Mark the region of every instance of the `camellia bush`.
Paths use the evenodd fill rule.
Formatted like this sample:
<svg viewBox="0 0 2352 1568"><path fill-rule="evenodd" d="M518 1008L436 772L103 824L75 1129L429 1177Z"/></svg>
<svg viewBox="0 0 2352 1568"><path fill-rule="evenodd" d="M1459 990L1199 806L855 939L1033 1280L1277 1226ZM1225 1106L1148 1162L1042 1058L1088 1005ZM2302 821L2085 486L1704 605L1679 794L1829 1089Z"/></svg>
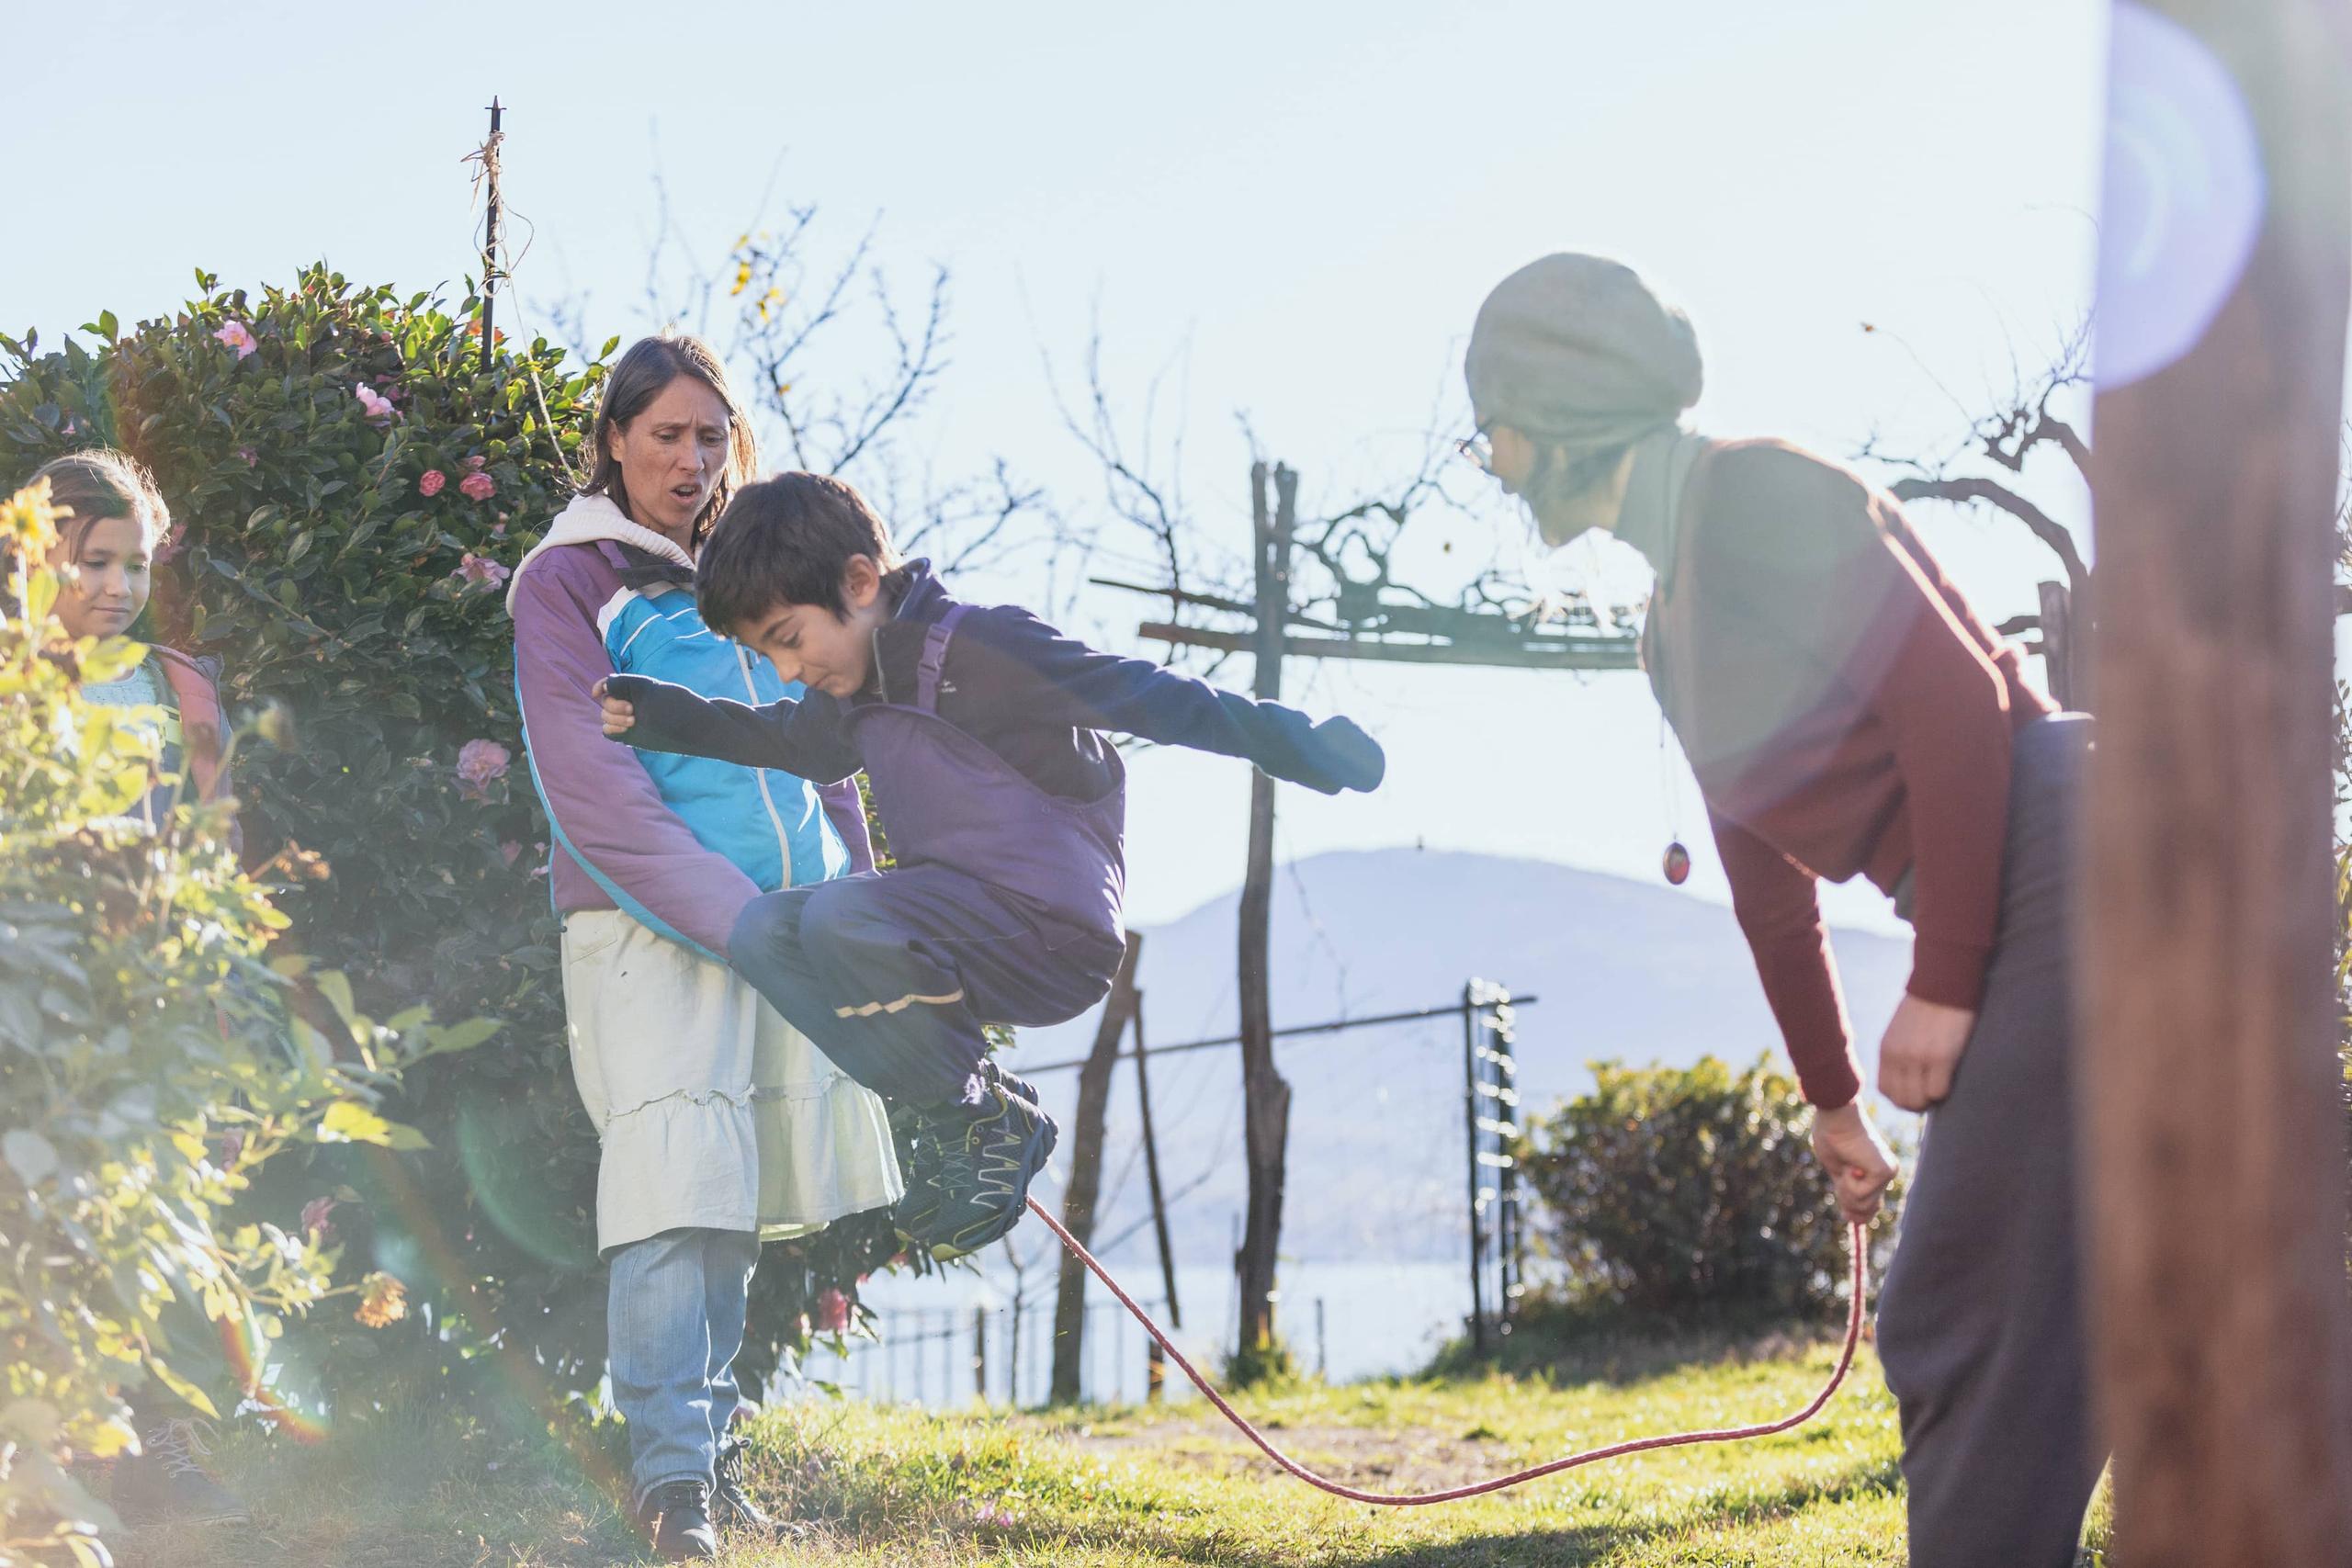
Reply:
<svg viewBox="0 0 2352 1568"><path fill-rule="evenodd" d="M1533 1122L1523 1156L1540 1204L1534 1229L1566 1271L1572 1298L1679 1318L1720 1309L1759 1316L1830 1309L1840 1297L1849 1274L1849 1232L1809 1143L1811 1115L1789 1077L1760 1062L1742 1072L1708 1056L1687 1069L1594 1065L1595 1087ZM1897 1193L1891 1192L1874 1234L1891 1235Z"/></svg>
<svg viewBox="0 0 2352 1568"><path fill-rule="evenodd" d="M287 922L231 849L231 807L179 804L153 826L132 808L175 781L161 773L157 734L131 712L84 704L78 682L123 674L145 653L138 644L71 642L47 615L59 583L40 563L55 536L44 484L0 506L8 614L0 616L0 1564L64 1552L102 1562L97 1535L115 1522L68 1461L117 1454L135 1439L121 1395L152 1380L202 1415L251 1392L288 1319L339 1295L358 1298L346 1322L389 1325L406 1312L400 1281L372 1269L335 1284L339 1253L313 1234L232 1215L264 1168L295 1147L421 1145L376 1108L403 1063L479 1043L487 1027L436 1028L414 1008L379 1026L357 1013L342 981L267 949Z"/></svg>
<svg viewBox="0 0 2352 1568"><path fill-rule="evenodd" d="M0 345L0 481L79 446L118 444L150 464L176 520L150 613L156 639L220 659L230 708L283 710L300 743L244 759L237 787L247 845L306 869L280 901L298 946L348 976L362 1011L427 998L439 1016L497 1020L495 1042L409 1072L388 1112L424 1134L430 1152L349 1145L276 1167L252 1198L281 1224L308 1211L322 1233L402 1280L419 1308L396 1333L360 1333L347 1324L291 1337L278 1357L288 1386L353 1416L435 1386L530 1416L603 1375L604 1297L594 1252L594 1134L578 1103L565 1046L554 919L545 874L549 835L523 762L503 587L514 565L575 490L603 368L545 343L481 344L480 304L358 287L317 265L283 289L224 289L209 275L182 311L125 330L108 314L86 329L99 346L44 353L31 337ZM764 1253L746 1364L755 1373L854 1315L857 1282L899 1250L881 1213Z"/></svg>

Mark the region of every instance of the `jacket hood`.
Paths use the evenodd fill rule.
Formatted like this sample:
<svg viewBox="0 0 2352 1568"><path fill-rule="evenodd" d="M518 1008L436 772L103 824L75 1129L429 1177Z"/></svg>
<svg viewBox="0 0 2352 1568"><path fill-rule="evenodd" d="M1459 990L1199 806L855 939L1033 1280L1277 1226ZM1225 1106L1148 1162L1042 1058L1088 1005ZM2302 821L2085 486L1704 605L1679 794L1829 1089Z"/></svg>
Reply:
<svg viewBox="0 0 2352 1568"><path fill-rule="evenodd" d="M628 519L615 502L603 493L576 495L554 519L544 537L526 554L509 580L506 604L511 618L523 574L540 554L557 547L608 541L628 545L692 570L694 558L673 541Z"/></svg>

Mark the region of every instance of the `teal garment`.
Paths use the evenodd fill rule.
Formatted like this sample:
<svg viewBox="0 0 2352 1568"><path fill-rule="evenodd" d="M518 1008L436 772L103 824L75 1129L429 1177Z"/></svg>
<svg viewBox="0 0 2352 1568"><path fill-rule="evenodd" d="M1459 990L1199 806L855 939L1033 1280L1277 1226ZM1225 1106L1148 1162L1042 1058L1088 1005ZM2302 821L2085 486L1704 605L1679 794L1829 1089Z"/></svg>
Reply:
<svg viewBox="0 0 2352 1568"><path fill-rule="evenodd" d="M175 697L152 655L126 674L112 681L84 682L79 693L85 701L95 705L120 709L145 707L162 710L162 718L131 721L159 742L159 772L175 777L182 773L182 733ZM169 810L176 787L166 784L151 791L137 812L152 826L161 824Z"/></svg>

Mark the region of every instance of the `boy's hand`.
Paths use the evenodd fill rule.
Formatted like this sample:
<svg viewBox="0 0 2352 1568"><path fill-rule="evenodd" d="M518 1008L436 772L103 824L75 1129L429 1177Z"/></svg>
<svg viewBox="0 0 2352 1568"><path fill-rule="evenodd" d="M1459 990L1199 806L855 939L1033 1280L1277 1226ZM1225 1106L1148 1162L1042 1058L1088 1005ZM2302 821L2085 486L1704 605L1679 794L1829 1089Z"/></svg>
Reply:
<svg viewBox="0 0 2352 1568"><path fill-rule="evenodd" d="M1385 756L1378 742L1354 722L1341 716L1317 724L1312 731L1329 787L1321 781L1305 781L1333 795L1346 788L1366 793L1377 787L1385 776Z"/></svg>
<svg viewBox="0 0 2352 1568"><path fill-rule="evenodd" d="M1841 1211L1849 1223L1866 1223L1876 1217L1884 1191L1897 1171L1893 1154L1857 1101L1842 1107L1815 1112L1811 1140L1815 1154L1831 1178Z"/></svg>
<svg viewBox="0 0 2352 1568"><path fill-rule="evenodd" d="M609 738L618 739L626 734L635 725L635 711L633 704L611 694L609 678L597 681L592 691L601 703L603 732Z"/></svg>
<svg viewBox="0 0 2352 1568"><path fill-rule="evenodd" d="M1949 1096L1959 1063L1972 1034L1976 1015L1972 1011L1926 1000L1905 993L1883 1036L1878 1070L1880 1092L1905 1110L1927 1111Z"/></svg>

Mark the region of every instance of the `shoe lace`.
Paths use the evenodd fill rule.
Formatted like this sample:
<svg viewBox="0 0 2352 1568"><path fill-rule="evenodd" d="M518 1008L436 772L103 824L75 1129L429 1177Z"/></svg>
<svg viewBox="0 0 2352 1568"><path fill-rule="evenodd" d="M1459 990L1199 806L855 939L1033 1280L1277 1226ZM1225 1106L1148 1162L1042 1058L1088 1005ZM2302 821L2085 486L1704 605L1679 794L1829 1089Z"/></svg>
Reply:
<svg viewBox="0 0 2352 1568"><path fill-rule="evenodd" d="M211 1443L218 1440L218 1430L197 1417L183 1417L164 1421L145 1435L146 1443L169 1475L207 1477L199 1458L209 1456Z"/></svg>

